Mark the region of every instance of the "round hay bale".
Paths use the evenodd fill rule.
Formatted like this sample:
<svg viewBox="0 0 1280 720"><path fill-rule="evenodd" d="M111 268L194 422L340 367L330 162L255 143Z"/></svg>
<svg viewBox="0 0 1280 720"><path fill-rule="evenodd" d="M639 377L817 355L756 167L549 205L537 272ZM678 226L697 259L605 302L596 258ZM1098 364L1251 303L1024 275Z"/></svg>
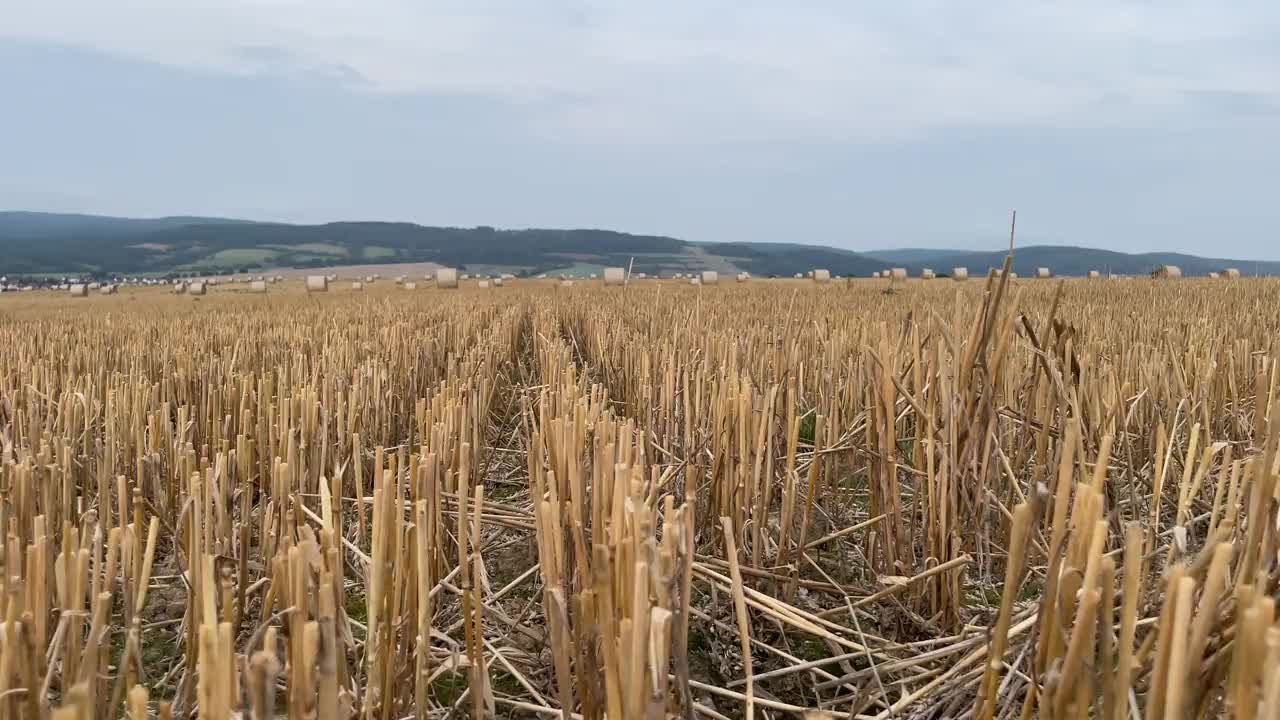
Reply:
<svg viewBox="0 0 1280 720"><path fill-rule="evenodd" d="M718 272L706 270L701 272L701 284L706 285L713 285L718 284Z"/></svg>
<svg viewBox="0 0 1280 720"><path fill-rule="evenodd" d="M700 286L701 282L699 278L697 277L694 277L690 278L690 284L694 286Z"/></svg>
<svg viewBox="0 0 1280 720"><path fill-rule="evenodd" d="M203 296L206 292L206 283L202 281L196 281L188 284L187 289L187 294L195 296Z"/></svg>
<svg viewBox="0 0 1280 720"><path fill-rule="evenodd" d="M1210 271L1207 276L1208 278L1213 279L1219 279L1221 276L1219 272L1214 271Z"/></svg>
<svg viewBox="0 0 1280 720"><path fill-rule="evenodd" d="M267 285L265 281L259 280L255 280L250 283L250 292L255 293L267 293Z"/></svg>
<svg viewBox="0 0 1280 720"><path fill-rule="evenodd" d="M826 269L815 269L811 271L811 276L816 283L826 283L830 281L831 277L830 271Z"/></svg>
<svg viewBox="0 0 1280 720"><path fill-rule="evenodd" d="M967 281L969 278L969 271L963 267L957 267L952 270L951 275L954 281Z"/></svg>
<svg viewBox="0 0 1280 720"><path fill-rule="evenodd" d="M402 284L403 289L412 291L417 289L417 282L407 282Z"/></svg>
<svg viewBox="0 0 1280 720"><path fill-rule="evenodd" d="M739 272L736 277L736 281L740 283L746 282L749 278L749 274L745 272Z"/></svg>
<svg viewBox="0 0 1280 720"><path fill-rule="evenodd" d="M921 272L921 278L929 280L935 279L936 273L932 269L928 268L924 268Z"/></svg>
<svg viewBox="0 0 1280 720"><path fill-rule="evenodd" d="M328 289L329 278L323 275L311 275L306 277L305 285L307 292L326 292Z"/></svg>
<svg viewBox="0 0 1280 720"><path fill-rule="evenodd" d="M1227 268L1221 271L1221 277L1228 279L1237 279L1241 277L1241 273L1238 269L1234 268Z"/></svg>
<svg viewBox="0 0 1280 720"><path fill-rule="evenodd" d="M1090 270L1087 274L1088 279L1099 279L1101 276L1100 272L1096 270Z"/></svg>
<svg viewBox="0 0 1280 720"><path fill-rule="evenodd" d="M625 284L625 270L621 267L608 267L604 269L604 284L607 286L620 286Z"/></svg>
<svg viewBox="0 0 1280 720"><path fill-rule="evenodd" d="M352 281L350 288L353 291L364 291L364 283L360 281Z"/></svg>
<svg viewBox="0 0 1280 720"><path fill-rule="evenodd" d="M482 289L486 289L490 287L489 281L485 280L479 280L478 283L478 287Z"/></svg>
<svg viewBox="0 0 1280 720"><path fill-rule="evenodd" d="M494 287L502 287L504 283L503 277L493 278L492 282Z"/></svg>
<svg viewBox="0 0 1280 720"><path fill-rule="evenodd" d="M442 288L457 289L459 280L457 270L453 268L441 268L436 273L436 282L438 288Z"/></svg>
<svg viewBox="0 0 1280 720"><path fill-rule="evenodd" d="M907 280L907 270L904 268L893 268L891 271L891 279L896 280Z"/></svg>
<svg viewBox="0 0 1280 720"><path fill-rule="evenodd" d="M1038 267L1036 271L1036 277L1039 279L1048 279L1052 277L1051 273L1050 268L1046 267Z"/></svg>
<svg viewBox="0 0 1280 720"><path fill-rule="evenodd" d="M69 290L71 297L85 297L88 293L88 288L86 284L80 283L70 285Z"/></svg>
<svg viewBox="0 0 1280 720"><path fill-rule="evenodd" d="M878 279L882 276L881 275L880 271L873 271L871 275L872 279Z"/></svg>
<svg viewBox="0 0 1280 720"><path fill-rule="evenodd" d="M174 283L172 287L173 292L177 294L181 294L185 292L186 288L186 283L180 281Z"/></svg>

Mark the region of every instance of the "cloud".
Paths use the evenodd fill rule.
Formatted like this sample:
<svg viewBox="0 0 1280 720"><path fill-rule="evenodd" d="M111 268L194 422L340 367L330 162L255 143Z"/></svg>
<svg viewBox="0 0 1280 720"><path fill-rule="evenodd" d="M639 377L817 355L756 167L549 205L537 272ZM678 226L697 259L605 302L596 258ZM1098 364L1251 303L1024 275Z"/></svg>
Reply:
<svg viewBox="0 0 1280 720"><path fill-rule="evenodd" d="M364 0L246 0L196 3L73 1L17 4L6 11L5 33L15 37L93 48L174 66L230 73L301 72L381 93L447 92L485 95L538 108L531 120L545 133L570 132L601 141L660 142L749 141L789 134L815 140L888 140L953 127L1134 127L1201 120L1185 116L1184 94L1207 91L1247 95L1269 92L1280 73L1280 56L1271 41L1280 25L1280 5L1252 0L1226 4L1208 0L1155 3L1085 0L1075 3L999 0L978 4L917 0L888 3L653 0L645 3L580 0L531 3L512 0ZM1252 112L1218 119L1249 121Z"/></svg>

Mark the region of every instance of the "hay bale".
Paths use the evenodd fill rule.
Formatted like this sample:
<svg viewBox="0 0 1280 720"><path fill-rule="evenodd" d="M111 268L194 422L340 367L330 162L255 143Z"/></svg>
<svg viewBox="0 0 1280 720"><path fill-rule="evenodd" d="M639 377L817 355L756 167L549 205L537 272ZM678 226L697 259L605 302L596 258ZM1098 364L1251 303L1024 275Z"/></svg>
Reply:
<svg viewBox="0 0 1280 720"><path fill-rule="evenodd" d="M830 281L831 277L830 271L826 269L815 269L810 272L810 275L815 283L826 283Z"/></svg>
<svg viewBox="0 0 1280 720"><path fill-rule="evenodd" d="M924 268L921 272L921 279L935 279L936 275L935 271L929 268Z"/></svg>
<svg viewBox="0 0 1280 720"><path fill-rule="evenodd" d="M172 289L175 294L181 294L185 292L186 288L186 283L180 281L173 284Z"/></svg>
<svg viewBox="0 0 1280 720"><path fill-rule="evenodd" d="M625 284L625 270L621 267L608 267L604 269L604 284L607 286L620 286Z"/></svg>
<svg viewBox="0 0 1280 720"><path fill-rule="evenodd" d="M100 286L100 290L101 294L106 295L112 295L117 293L118 286L112 284L105 284Z"/></svg>
<svg viewBox="0 0 1280 720"><path fill-rule="evenodd" d="M70 285L69 290L71 297L85 297L88 293L88 288L86 284L80 283Z"/></svg>
<svg viewBox="0 0 1280 720"><path fill-rule="evenodd" d="M1090 270L1087 274L1088 279L1099 279L1101 276L1099 271L1095 270Z"/></svg>
<svg viewBox="0 0 1280 720"><path fill-rule="evenodd" d="M1219 279L1221 276L1219 272L1215 271L1211 271L1206 275L1210 279Z"/></svg>
<svg viewBox="0 0 1280 720"><path fill-rule="evenodd" d="M740 283L746 282L750 277L748 273L744 272L739 272L736 277L736 281Z"/></svg>
<svg viewBox="0 0 1280 720"><path fill-rule="evenodd" d="M417 289L417 282L406 282L402 284L403 289L412 291Z"/></svg>
<svg viewBox="0 0 1280 720"><path fill-rule="evenodd" d="M1151 274L1153 278L1168 279L1176 279L1182 277L1182 272L1179 266L1172 265L1162 265Z"/></svg>
<svg viewBox="0 0 1280 720"><path fill-rule="evenodd" d="M329 278L323 275L311 275L306 277L305 287L308 292L326 292L328 289Z"/></svg>
<svg viewBox="0 0 1280 720"><path fill-rule="evenodd" d="M265 281L259 280L251 281L250 288L250 293L267 293L267 285Z"/></svg>
<svg viewBox="0 0 1280 720"><path fill-rule="evenodd" d="M101 288L100 283L92 282L87 285L87 291L95 291Z"/></svg>
<svg viewBox="0 0 1280 720"><path fill-rule="evenodd" d="M352 281L350 290L355 291L364 291L364 283L360 281Z"/></svg>
<svg viewBox="0 0 1280 720"><path fill-rule="evenodd" d="M441 268L436 273L436 282L438 288L443 288L456 289L458 286L458 274L455 268Z"/></svg>
<svg viewBox="0 0 1280 720"><path fill-rule="evenodd" d="M899 280L906 280L908 275L907 274L907 270L904 268L893 268L891 271L891 279L896 281Z"/></svg>
<svg viewBox="0 0 1280 720"><path fill-rule="evenodd" d="M187 289L187 294L195 296L203 296L206 292L206 282L202 281L195 281L188 284Z"/></svg>
<svg viewBox="0 0 1280 720"><path fill-rule="evenodd" d="M486 289L490 287L489 281L485 280L479 280L478 283L478 287L482 289Z"/></svg>
<svg viewBox="0 0 1280 720"><path fill-rule="evenodd" d="M494 287L502 287L504 283L503 277L493 278L492 282Z"/></svg>
<svg viewBox="0 0 1280 720"><path fill-rule="evenodd" d="M1228 279L1237 279L1241 277L1241 272L1236 268L1226 268L1220 273L1223 278Z"/></svg>
<svg viewBox="0 0 1280 720"><path fill-rule="evenodd" d="M713 285L718 284L718 272L706 270L701 272L701 284L708 285Z"/></svg>
<svg viewBox="0 0 1280 720"><path fill-rule="evenodd" d="M702 281L697 277L690 277L689 280L690 285L696 286L700 286Z"/></svg>
<svg viewBox="0 0 1280 720"><path fill-rule="evenodd" d="M794 279L802 279L806 276L805 275L801 273L795 273L794 275Z"/></svg>
<svg viewBox="0 0 1280 720"><path fill-rule="evenodd" d="M1051 270L1047 267L1038 267L1036 271L1036 277L1039 279L1048 279L1052 277Z"/></svg>
<svg viewBox="0 0 1280 720"><path fill-rule="evenodd" d="M964 267L957 267L952 270L951 276L954 281L967 281L969 278L969 271Z"/></svg>
<svg viewBox="0 0 1280 720"><path fill-rule="evenodd" d="M640 272L642 273L637 273L636 277L641 280L647 279L647 273Z"/></svg>
<svg viewBox="0 0 1280 720"><path fill-rule="evenodd" d="M563 279L559 282L561 287L570 287L573 285L573 281L569 279Z"/></svg>

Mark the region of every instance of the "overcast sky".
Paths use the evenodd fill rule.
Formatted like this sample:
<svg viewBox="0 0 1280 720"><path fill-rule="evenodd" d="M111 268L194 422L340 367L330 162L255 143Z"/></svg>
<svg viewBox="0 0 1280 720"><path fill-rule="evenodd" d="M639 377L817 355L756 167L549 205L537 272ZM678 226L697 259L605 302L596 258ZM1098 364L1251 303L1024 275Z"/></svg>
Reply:
<svg viewBox="0 0 1280 720"><path fill-rule="evenodd" d="M905 246L997 248L1006 242L1009 209L1017 208L1022 243L1067 243L1134 251L1170 250L1280 260L1280 3L1268 0L1142 2L791 1L416 0L0 1L0 208L134 215L203 214L308 222L359 219L511 227L599 227L701 240L801 241L859 249Z"/></svg>

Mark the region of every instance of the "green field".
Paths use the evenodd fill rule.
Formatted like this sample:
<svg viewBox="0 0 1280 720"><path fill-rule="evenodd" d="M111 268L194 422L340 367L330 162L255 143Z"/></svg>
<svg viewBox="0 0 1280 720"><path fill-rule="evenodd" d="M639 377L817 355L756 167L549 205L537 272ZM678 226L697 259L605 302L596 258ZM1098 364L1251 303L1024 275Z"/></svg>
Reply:
<svg viewBox="0 0 1280 720"><path fill-rule="evenodd" d="M288 253L307 253L328 256L345 256L349 255L349 250L342 246L330 243L300 243L302 244L285 245L275 244L263 246L273 248Z"/></svg>
<svg viewBox="0 0 1280 720"><path fill-rule="evenodd" d="M397 255L396 251L390 248L379 246L364 246L362 254L365 259L380 259L393 258Z"/></svg>

